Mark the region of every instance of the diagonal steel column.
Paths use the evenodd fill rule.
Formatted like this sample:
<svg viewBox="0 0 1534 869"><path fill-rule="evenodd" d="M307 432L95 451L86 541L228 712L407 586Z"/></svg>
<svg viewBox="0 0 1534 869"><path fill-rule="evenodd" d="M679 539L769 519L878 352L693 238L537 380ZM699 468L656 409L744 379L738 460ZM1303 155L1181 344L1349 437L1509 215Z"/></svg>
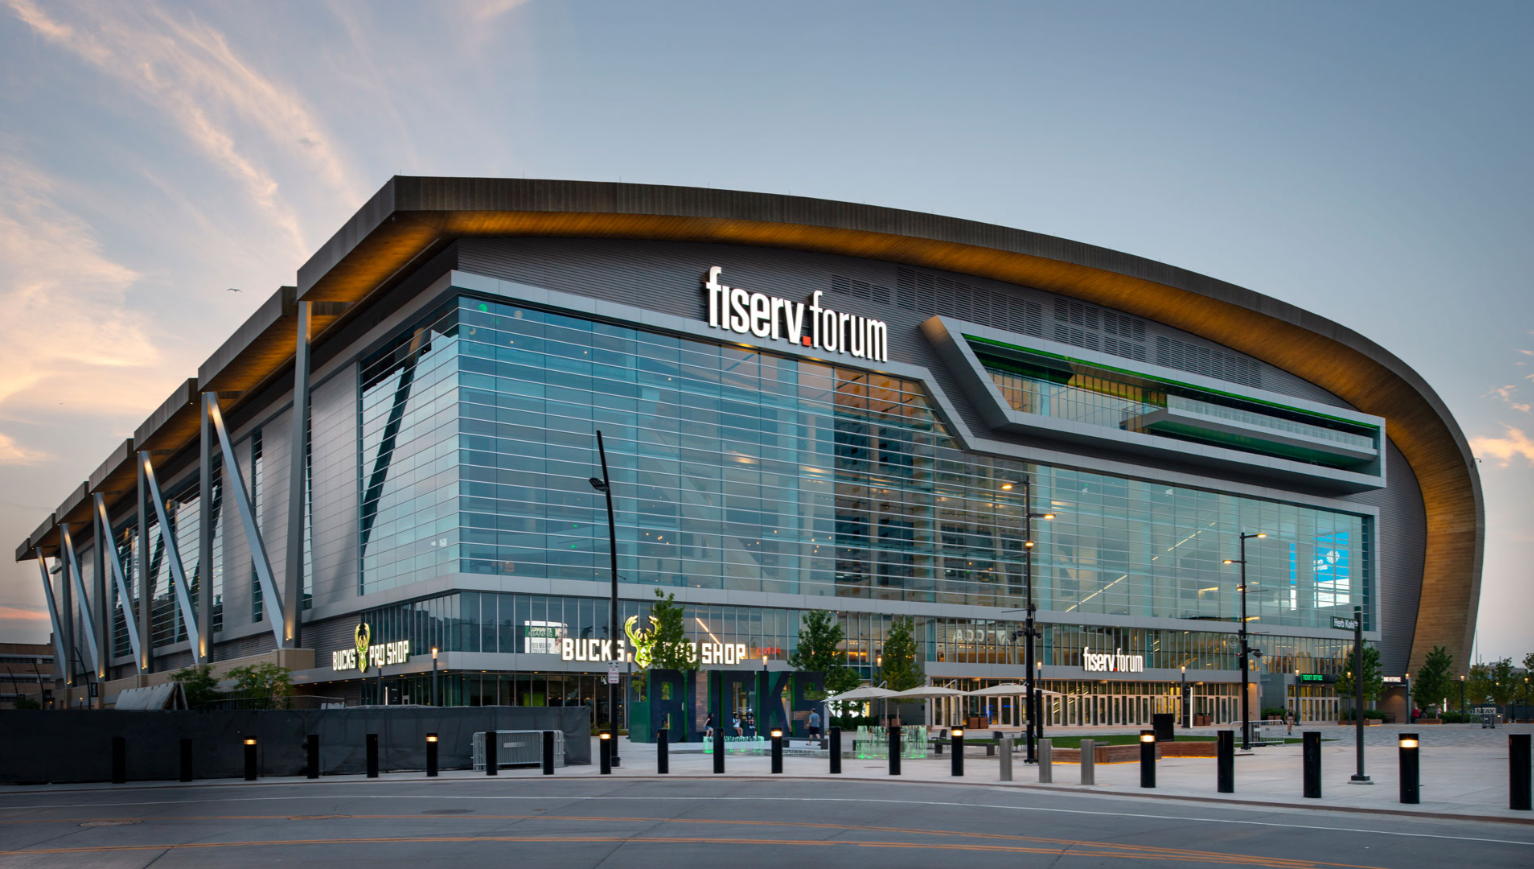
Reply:
<svg viewBox="0 0 1534 869"><path fill-rule="evenodd" d="M149 542L147 493L143 466L139 465L137 476L136 501L138 556L137 568L139 591L137 621L137 630L140 638L139 667L141 674L152 670L152 582L151 547Z"/></svg>
<svg viewBox="0 0 1534 869"><path fill-rule="evenodd" d="M201 509L200 514L198 559L199 595L197 603L197 622L200 645L199 652L203 661L211 661L213 626L214 577L213 544L219 517L213 510L212 434L207 409L208 400L217 401L216 394L203 393L199 409L199 494Z"/></svg>
<svg viewBox="0 0 1534 869"><path fill-rule="evenodd" d="M110 545L110 535L104 538L100 532L98 524L93 518L90 524L92 529L94 570L93 574L93 614L97 627L97 645L101 652L97 674L98 681L103 681L108 677L112 660L113 639L111 633L111 608L109 603L106 573L105 548ZM98 698L98 703L103 702L103 698Z"/></svg>
<svg viewBox="0 0 1534 869"><path fill-rule="evenodd" d="M286 564L284 583L285 622L284 631L288 645L295 647L300 645L304 580L304 521L306 497L307 445L310 404L310 355L309 351L311 302L299 302L295 362L292 444L289 456L290 473L289 477Z"/></svg>
<svg viewBox="0 0 1534 869"><path fill-rule="evenodd" d="M138 456L150 496L153 502L160 532L160 536L170 571L170 580L183 621L186 627L194 665L203 663L199 633L181 558L173 530L170 525L164 499L155 478L149 453L141 450Z"/></svg>
<svg viewBox="0 0 1534 869"><path fill-rule="evenodd" d="M68 651L66 647L45 557L39 554L38 562L52 629L55 651L55 671L61 674L66 685L71 683Z"/></svg>
<svg viewBox="0 0 1534 869"><path fill-rule="evenodd" d="M97 636L95 624L90 612L91 607L85 589L72 537L67 524L61 523L59 527L61 548L61 560L66 582L72 586L77 597L82 629L90 655L92 669L99 674L102 666L102 661L97 644ZM72 614L66 613L66 617L72 618Z"/></svg>
<svg viewBox="0 0 1534 869"><path fill-rule="evenodd" d="M134 618L133 598L115 542L103 496L98 493L94 497L99 536L116 585L119 605L124 615L125 628L138 672L145 672L139 635Z"/></svg>
<svg viewBox="0 0 1534 869"><path fill-rule="evenodd" d="M293 604L283 601L278 594L267 555L247 489L217 404L211 395L204 394L205 408L218 439L228 479L227 493L233 496L262 591L264 608L279 648L291 648L284 635L284 606Z"/></svg>

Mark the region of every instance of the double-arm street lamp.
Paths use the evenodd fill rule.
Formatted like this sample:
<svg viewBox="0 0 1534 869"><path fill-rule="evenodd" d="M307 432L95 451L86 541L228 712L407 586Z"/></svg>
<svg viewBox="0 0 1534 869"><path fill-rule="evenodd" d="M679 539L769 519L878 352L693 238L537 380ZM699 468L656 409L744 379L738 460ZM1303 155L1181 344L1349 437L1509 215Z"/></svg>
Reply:
<svg viewBox="0 0 1534 869"><path fill-rule="evenodd" d="M1239 536L1239 559L1225 559L1224 564L1240 564L1240 583L1238 587L1240 594L1240 651L1239 660L1241 671L1242 751L1250 751L1249 664L1251 652L1248 640L1246 593L1247 589L1247 574L1246 540L1266 538L1266 533L1248 533L1242 532Z"/></svg>
<svg viewBox="0 0 1534 869"><path fill-rule="evenodd" d="M1036 676L1041 674L1041 666L1036 666L1034 640L1039 634L1035 621L1036 608L1033 596L1032 581L1032 555L1035 545L1031 529L1032 519L1053 520L1053 513L1034 513L1031 508L1031 484L1024 480L1023 487L1025 610L1025 625L1023 633L1025 646L1026 737L1026 763L1036 763L1035 739L1043 734L1039 719L1041 705ZM1002 490L1012 490L1013 484L1009 482L1002 485Z"/></svg>

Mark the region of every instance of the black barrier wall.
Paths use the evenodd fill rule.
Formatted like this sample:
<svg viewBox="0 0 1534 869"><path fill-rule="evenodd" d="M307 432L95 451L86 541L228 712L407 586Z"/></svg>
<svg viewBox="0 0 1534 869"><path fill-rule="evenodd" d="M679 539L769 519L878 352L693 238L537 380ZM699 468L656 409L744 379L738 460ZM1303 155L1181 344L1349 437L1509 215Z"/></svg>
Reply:
<svg viewBox="0 0 1534 869"><path fill-rule="evenodd" d="M472 733L487 730L562 730L569 764L591 763L589 707L381 707L296 711L0 711L0 784L111 781L114 736L126 740L126 780L173 780L179 777L180 739L191 739L196 778L238 778L244 775L243 739L257 738L258 770L261 776L303 776L307 770L307 736L318 735L321 774L362 774L365 770L367 733L378 733L381 770L425 770L427 733L438 733L441 769L467 768L471 765Z"/></svg>

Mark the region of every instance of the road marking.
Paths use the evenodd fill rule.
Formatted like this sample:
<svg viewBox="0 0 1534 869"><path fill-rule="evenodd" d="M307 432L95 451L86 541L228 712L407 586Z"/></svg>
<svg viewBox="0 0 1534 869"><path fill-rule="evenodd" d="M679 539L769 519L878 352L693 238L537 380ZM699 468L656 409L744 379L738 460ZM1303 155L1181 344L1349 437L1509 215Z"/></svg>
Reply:
<svg viewBox="0 0 1534 869"><path fill-rule="evenodd" d="M0 852L0 856L18 856L97 853L125 851L161 851L318 845L396 844L493 842L504 843L531 843L712 844L873 848L1030 854L1107 859L1157 860L1226 865L1263 866L1278 869L1305 869L1322 866L1347 866L1351 869L1378 869L1350 864L1330 864L1233 854L1200 856L1195 853L1133 853L1022 846L912 842L865 842L817 839L810 840L694 837L554 836L457 836L435 837L417 836L199 843L156 845L135 844L26 849Z"/></svg>
<svg viewBox="0 0 1534 869"><path fill-rule="evenodd" d="M1440 834L1237 819L1223 819L1124 812L926 800L832 798L824 797L712 796L708 797L535 795L454 795L417 793L396 795L382 794L349 795L348 799L377 799L492 800L592 801L767 802L880 804L907 805L1065 814L1172 821L1180 823L1193 822L1259 826L1312 831L1342 832L1397 837L1408 837L1529 846L1534 846L1534 841ZM199 789L194 799L90 804L39 804L3 808L14 811L29 811L48 808L101 808L155 805L183 805L208 801L205 795L210 790L235 790L240 786L213 786ZM330 801L334 798L316 795L293 795L266 797L231 797L219 802L288 802L302 799ZM379 787L364 782L318 782L299 787L342 786Z"/></svg>
<svg viewBox="0 0 1534 869"><path fill-rule="evenodd" d="M273 821L307 821L317 819L441 821L548 821L703 825L785 827L851 831L896 833L1010 841L1066 846L1106 848L1132 852L1145 852L1165 856L1226 860L1234 856L1229 853L1157 846L951 830L827 823L745 819L725 819L540 815L428 815L421 813L402 815L331 815L309 816L269 815L222 815L94 819L97 824L135 824L143 822L168 821L176 822L230 820ZM1322 866L1356 869L1355 865L1285 857L1250 857L1279 866L1309 867ZM0 821L0 824L69 824L85 820L78 818Z"/></svg>

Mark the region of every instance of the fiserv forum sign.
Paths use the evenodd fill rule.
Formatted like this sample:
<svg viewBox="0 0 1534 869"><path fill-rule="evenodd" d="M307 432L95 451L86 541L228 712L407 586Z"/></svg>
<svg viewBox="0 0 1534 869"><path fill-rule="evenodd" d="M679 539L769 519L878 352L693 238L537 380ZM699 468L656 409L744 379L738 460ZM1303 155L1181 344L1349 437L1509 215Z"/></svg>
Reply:
<svg viewBox="0 0 1534 869"><path fill-rule="evenodd" d="M709 268L703 284L708 300L709 324L714 327L758 338L785 339L802 346L880 362L888 362L888 328L885 322L838 311L821 305L822 291L815 291L807 304L719 283L722 267L714 266Z"/></svg>

